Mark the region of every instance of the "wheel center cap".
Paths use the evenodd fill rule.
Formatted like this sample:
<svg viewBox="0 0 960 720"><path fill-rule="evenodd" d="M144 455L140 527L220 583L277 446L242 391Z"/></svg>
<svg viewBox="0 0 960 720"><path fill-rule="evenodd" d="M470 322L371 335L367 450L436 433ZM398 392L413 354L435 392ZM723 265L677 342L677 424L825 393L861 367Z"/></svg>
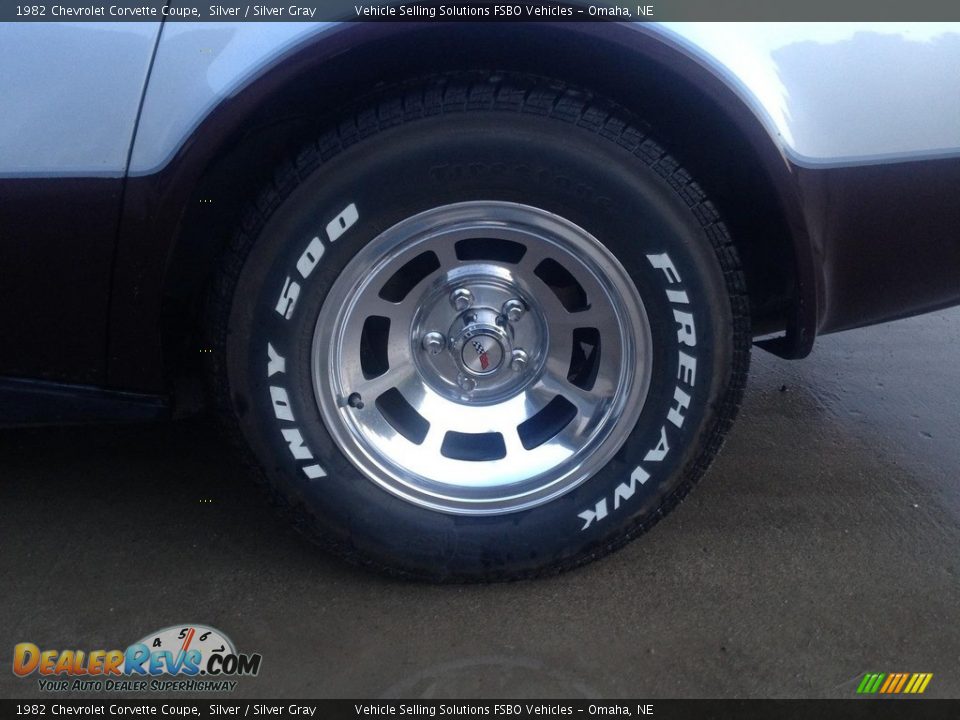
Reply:
<svg viewBox="0 0 960 720"><path fill-rule="evenodd" d="M469 372L475 375L487 375L497 371L502 364L505 354L503 346L497 337L481 332L467 338L461 349L461 359L463 367Z"/></svg>
<svg viewBox="0 0 960 720"><path fill-rule="evenodd" d="M547 335L545 324L537 306L514 285L511 276L498 277L504 271L497 266L467 265L457 269L463 276L449 279L426 294L411 326L411 348L419 376L438 393L458 404L469 405L491 405L513 398L536 380L545 357L542 347Z"/></svg>

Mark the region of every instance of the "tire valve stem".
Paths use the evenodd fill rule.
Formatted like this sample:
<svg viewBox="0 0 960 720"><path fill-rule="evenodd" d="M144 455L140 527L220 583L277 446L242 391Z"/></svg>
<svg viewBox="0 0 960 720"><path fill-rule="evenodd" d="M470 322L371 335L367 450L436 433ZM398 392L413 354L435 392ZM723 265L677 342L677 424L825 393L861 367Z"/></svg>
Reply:
<svg viewBox="0 0 960 720"><path fill-rule="evenodd" d="M364 404L361 395L355 392L349 395L347 399L347 404L351 407L355 409L364 409Z"/></svg>

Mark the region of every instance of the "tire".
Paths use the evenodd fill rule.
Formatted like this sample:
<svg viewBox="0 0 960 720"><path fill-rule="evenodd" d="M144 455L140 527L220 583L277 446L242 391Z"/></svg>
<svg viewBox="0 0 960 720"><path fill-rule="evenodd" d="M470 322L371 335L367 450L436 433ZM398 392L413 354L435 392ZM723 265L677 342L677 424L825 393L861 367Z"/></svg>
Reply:
<svg viewBox="0 0 960 720"><path fill-rule="evenodd" d="M736 413L745 383L751 337L744 279L728 232L702 190L629 113L602 99L553 81L525 76L471 73L427 78L378 94L283 166L247 214L223 262L209 309L215 395L228 424L278 501L307 535L348 560L392 574L436 581L497 581L557 572L602 556L646 530L683 498L715 457Z"/></svg>

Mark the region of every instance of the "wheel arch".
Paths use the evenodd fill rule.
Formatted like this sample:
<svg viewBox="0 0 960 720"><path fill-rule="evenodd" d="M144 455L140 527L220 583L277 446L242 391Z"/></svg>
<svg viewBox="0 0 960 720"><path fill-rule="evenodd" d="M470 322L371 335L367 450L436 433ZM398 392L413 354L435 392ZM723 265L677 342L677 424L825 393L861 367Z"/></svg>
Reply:
<svg viewBox="0 0 960 720"><path fill-rule="evenodd" d="M523 23L424 26L398 23L353 23L334 34L315 36L266 67L209 113L159 172L129 178L115 274L109 376L113 385L152 391L189 372L200 355L197 307L220 250L238 221L237 213L283 157L312 135L341 107L385 84L439 71L494 68L556 77L605 95L650 122L659 141L685 164L716 202L736 241L747 274L755 325L762 333L783 333L769 348L787 357L803 357L812 345L816 324L816 273L798 196L788 164L759 119L725 81L665 38L613 23L527 25ZM155 317L156 333L143 329Z"/></svg>

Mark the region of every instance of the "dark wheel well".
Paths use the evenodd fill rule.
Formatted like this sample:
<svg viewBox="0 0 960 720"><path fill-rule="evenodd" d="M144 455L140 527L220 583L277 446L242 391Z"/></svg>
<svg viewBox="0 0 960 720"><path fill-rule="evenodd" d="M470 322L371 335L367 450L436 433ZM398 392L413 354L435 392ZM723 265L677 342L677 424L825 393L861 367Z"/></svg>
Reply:
<svg viewBox="0 0 960 720"><path fill-rule="evenodd" d="M305 62L303 71L277 90L224 142L203 174L183 214L165 274L163 329L164 359L168 376L177 379L194 376L198 368L198 307L215 262L237 224L240 210L277 170L277 162L320 130L330 118L382 86L437 72L495 69L557 78L607 96L648 121L667 149L693 173L716 205L729 228L741 258L749 292L754 330L757 335L784 330L797 298L797 267L789 221L751 132L715 98L669 66L653 51L645 55L613 42L597 42L559 24L533 27L523 24L503 24L493 27L478 25L413 30L351 50L316 66Z"/></svg>

